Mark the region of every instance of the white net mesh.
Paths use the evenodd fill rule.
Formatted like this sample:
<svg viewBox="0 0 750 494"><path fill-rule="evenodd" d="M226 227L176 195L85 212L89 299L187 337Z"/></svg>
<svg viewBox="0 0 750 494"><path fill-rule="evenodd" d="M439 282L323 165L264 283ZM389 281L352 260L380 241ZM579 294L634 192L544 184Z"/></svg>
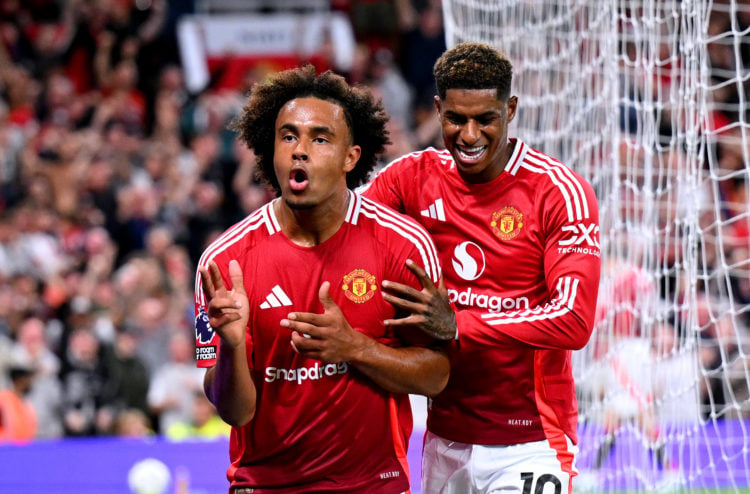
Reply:
<svg viewBox="0 0 750 494"><path fill-rule="evenodd" d="M574 355L580 414L581 453L576 491L682 491L737 492L750 487L750 377L747 354L750 349L750 203L747 186L750 173L750 107L746 101L750 87L750 1L646 0L443 0L448 46L467 40L487 41L505 52L515 64L513 91L519 98L519 113L511 131L532 145L562 160L589 179L597 192L600 207L603 274L596 328L589 346Z"/></svg>

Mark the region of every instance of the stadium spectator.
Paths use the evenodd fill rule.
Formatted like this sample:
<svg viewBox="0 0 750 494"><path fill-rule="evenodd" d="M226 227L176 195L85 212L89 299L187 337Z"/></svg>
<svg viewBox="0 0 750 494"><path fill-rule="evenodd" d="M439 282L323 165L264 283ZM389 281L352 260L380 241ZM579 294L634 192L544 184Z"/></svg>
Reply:
<svg viewBox="0 0 750 494"><path fill-rule="evenodd" d="M115 436L122 437L145 437L152 436L154 432L151 426L151 421L146 413L139 409L130 409L126 408L119 411L115 417L112 431Z"/></svg>
<svg viewBox="0 0 750 494"><path fill-rule="evenodd" d="M391 120L396 119L401 126L406 127L412 122L413 96L411 87L405 80L395 62L393 53L386 48L380 48L373 53L369 65L369 76L367 83L377 98L382 100L385 109L388 113Z"/></svg>
<svg viewBox="0 0 750 494"><path fill-rule="evenodd" d="M398 10L399 24L402 36L399 65L406 80L413 91L415 104L419 105L423 102L431 102L434 95L435 80L431 68L446 48L441 2L434 0L394 0Z"/></svg>
<svg viewBox="0 0 750 494"><path fill-rule="evenodd" d="M593 328L600 271L598 232L598 208L593 189L585 180L558 161L508 135L508 127L516 113L518 101L511 93L512 65L504 55L484 43L460 43L443 54L434 67L438 93L435 102L447 151L429 149L404 156L384 168L366 187L364 194L415 218L433 234L443 263L447 292L420 275L424 283L421 292L384 279L385 299L413 314L403 319L386 321L390 328L418 324L430 335L451 341L451 376L445 391L433 398L428 414L423 461L422 492L495 492L502 489L529 490L534 483L539 493L550 483L556 492L571 492L577 446L577 407L571 365L572 350L585 346Z"/></svg>
<svg viewBox="0 0 750 494"><path fill-rule="evenodd" d="M391 0L362 0L349 2L348 11L355 33L359 40L363 41L372 49L384 47L394 50L398 48L399 41L399 18L395 3Z"/></svg>
<svg viewBox="0 0 750 494"><path fill-rule="evenodd" d="M68 340L61 373L63 391L63 421L66 435L77 436L107 435L112 428L115 416L108 400L107 386L109 377L100 349L101 343L90 328L78 328L73 330Z"/></svg>
<svg viewBox="0 0 750 494"><path fill-rule="evenodd" d="M186 333L182 332L172 333L168 350L169 360L152 374L148 395L148 401L152 414L158 417L158 430L160 434L164 434L176 423L189 423L192 415L194 395L196 391L202 392L202 386L204 371L195 366L193 339Z"/></svg>
<svg viewBox="0 0 750 494"><path fill-rule="evenodd" d="M136 336L137 346L136 353L152 374L165 364L165 349L168 349L170 336L176 329L169 315L171 309L168 303L169 299L163 296L151 296L141 299L135 306L135 312L127 320L127 325ZM154 269L154 264L149 259L143 266L144 274Z"/></svg>
<svg viewBox="0 0 750 494"><path fill-rule="evenodd" d="M254 86L236 129L256 155L263 176L281 195L224 233L207 248L198 267L202 284L196 292L196 343L200 366L206 367L205 391L223 419L233 426L228 475L233 493L261 486L288 491L404 492L410 488L404 451L410 434L411 413L407 393L434 395L442 389L448 377L448 358L418 331L385 332L382 321L396 313L378 294L378 279L393 278L414 287L420 283L404 266L408 257L425 264L431 281L436 283L440 273L432 243L424 230L415 223L353 193L349 188L360 184L374 166L387 141L385 113L368 90L351 88L342 77L326 72L316 77L313 65L284 72Z"/></svg>
<svg viewBox="0 0 750 494"><path fill-rule="evenodd" d="M10 388L0 390L0 443L20 443L27 442L35 438L37 433L38 421L35 411L27 396L31 389L34 373L33 366L17 357L7 368L10 381Z"/></svg>
<svg viewBox="0 0 750 494"><path fill-rule="evenodd" d="M190 416L187 420L174 422L167 429L165 435L168 438L176 441L190 439L216 439L230 436L231 428L228 424L221 419L213 405L202 390L197 390L192 393L191 398L191 411Z"/></svg>
<svg viewBox="0 0 750 494"><path fill-rule="evenodd" d="M128 330L121 329L116 332L113 344L105 346L103 353L108 375L107 386L108 400L115 416L124 410L138 411L148 418L150 426L149 408L147 404L147 395L149 387L150 374L145 364L137 354L137 348L138 342L137 337Z"/></svg>
<svg viewBox="0 0 750 494"><path fill-rule="evenodd" d="M61 407L62 403L62 390L58 377L60 369L60 360L50 347L44 323L39 317L32 317L23 321L17 332L17 338L12 352L30 363L34 370L34 375L28 395L28 400L34 409L38 423L36 437L45 439L62 437L63 433Z"/></svg>

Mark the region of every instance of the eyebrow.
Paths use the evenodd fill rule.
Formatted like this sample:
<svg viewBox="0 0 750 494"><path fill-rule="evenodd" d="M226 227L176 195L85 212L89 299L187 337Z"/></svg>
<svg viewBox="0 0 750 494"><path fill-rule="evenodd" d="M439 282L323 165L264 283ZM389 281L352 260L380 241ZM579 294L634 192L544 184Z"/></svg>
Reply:
<svg viewBox="0 0 750 494"><path fill-rule="evenodd" d="M444 114L451 114L449 115L459 116L467 118L471 118L475 119L480 118L494 116L498 115L498 111L491 110L477 114L468 115L463 113L451 110L446 110Z"/></svg>
<svg viewBox="0 0 750 494"><path fill-rule="evenodd" d="M332 129L327 126L314 126L310 129L313 134L321 134L335 135L335 133ZM299 133L299 129L296 125L292 124L283 124L279 129L279 131L287 130L297 134Z"/></svg>

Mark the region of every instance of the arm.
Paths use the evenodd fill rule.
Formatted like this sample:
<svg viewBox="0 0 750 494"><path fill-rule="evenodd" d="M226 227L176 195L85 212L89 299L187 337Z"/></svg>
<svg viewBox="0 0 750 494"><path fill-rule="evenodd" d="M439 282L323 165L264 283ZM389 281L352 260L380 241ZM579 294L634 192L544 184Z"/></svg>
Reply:
<svg viewBox="0 0 750 494"><path fill-rule="evenodd" d="M438 394L447 384L449 372L449 359L443 352L428 348L414 346L395 348L384 345L351 327L329 294L330 284L326 281L319 289L319 298L324 308L324 314L302 313L290 313L288 318L281 321L281 326L292 330L292 344L295 350L309 357L328 363L348 362L373 380L378 385L391 392L420 394L431 396Z"/></svg>
<svg viewBox="0 0 750 494"><path fill-rule="evenodd" d="M204 389L207 396L216 407L220 417L232 426L242 426L254 417L256 402L256 390L247 362L246 329L249 319L249 305L244 285L242 272L238 262L233 260L229 264L229 274L232 285L229 289L225 287L218 267L212 260L207 268L200 268L202 287L208 306L209 325L216 330L220 339L218 356L215 365L207 370L204 380Z"/></svg>
<svg viewBox="0 0 750 494"><path fill-rule="evenodd" d="M458 340L479 345L518 344L542 348L574 350L582 348L588 341L593 328L601 267L598 237L598 209L591 187L585 186L589 214L586 218L569 220L565 213L565 205L549 199L550 209L558 215L551 223L545 243L544 272L549 294L544 304L529 309L495 313L481 313L474 310L459 310L455 312ZM386 300L409 313L409 317L385 321L389 326L404 326L415 325L435 338L452 339L456 333L442 314L451 309L448 299L427 280L415 271L423 287L421 292L399 283L384 280L383 285L387 291Z"/></svg>
<svg viewBox="0 0 750 494"><path fill-rule="evenodd" d="M464 310L457 312L457 321L462 340L470 340L480 344L517 343L540 348L576 350L586 345L593 329L593 325L599 274L598 266L590 264L591 272L579 277L573 274L556 278L557 295L545 304L526 310L496 313L480 313Z"/></svg>
<svg viewBox="0 0 750 494"><path fill-rule="evenodd" d="M457 315L461 335L479 344L516 343L542 348L576 350L586 345L593 330L600 279L601 261L599 240L598 207L591 185L579 178L581 208L572 208L556 187L538 201L546 208L538 217L545 217L543 271L548 294L544 303L536 307L506 312L480 314L472 311L462 311Z"/></svg>
<svg viewBox="0 0 750 494"><path fill-rule="evenodd" d="M585 260L578 266L587 272L572 273L556 278L557 295L545 304L528 310L496 313L479 313L475 311L459 310L454 312L446 296L435 290L432 284L423 284L423 292L418 292L411 287L390 281L384 281L383 286L390 292L383 297L393 305L409 312L409 317L385 321L388 326L418 326L426 333L438 339L451 339L458 338L462 341L469 340L488 345L513 342L536 347L575 350L582 348L589 340L593 326L599 275L599 263ZM452 322L447 313L454 314Z"/></svg>

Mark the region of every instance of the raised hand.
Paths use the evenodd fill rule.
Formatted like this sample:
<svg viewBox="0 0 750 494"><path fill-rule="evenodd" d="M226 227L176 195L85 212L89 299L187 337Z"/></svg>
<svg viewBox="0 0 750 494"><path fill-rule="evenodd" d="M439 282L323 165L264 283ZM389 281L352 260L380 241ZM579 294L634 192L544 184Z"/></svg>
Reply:
<svg viewBox="0 0 750 494"><path fill-rule="evenodd" d="M290 313L287 318L281 321L281 326L292 330L291 342L294 349L299 353L326 363L336 363L357 360L359 354L364 351L368 343L373 342L370 338L352 328L341 310L330 296L330 282L324 282L319 289L319 298L325 311L321 314L300 312Z"/></svg>
<svg viewBox="0 0 750 494"><path fill-rule="evenodd" d="M385 300L396 307L409 313L407 317L386 320L385 325L394 327L416 326L429 335L440 340L450 340L455 338L457 333L456 317L448 298L447 291L441 278L437 288L423 268L411 260L407 260L406 265L417 277L422 287L421 292L407 285L385 280L382 285L384 289L383 296Z"/></svg>
<svg viewBox="0 0 750 494"><path fill-rule="evenodd" d="M220 336L225 343L235 347L244 343L246 330L249 319L249 302L245 289L241 267L235 259L229 262L230 287L225 287L219 268L213 260L209 262L208 269L204 268L199 269L204 294L208 304L207 308L210 325Z"/></svg>

